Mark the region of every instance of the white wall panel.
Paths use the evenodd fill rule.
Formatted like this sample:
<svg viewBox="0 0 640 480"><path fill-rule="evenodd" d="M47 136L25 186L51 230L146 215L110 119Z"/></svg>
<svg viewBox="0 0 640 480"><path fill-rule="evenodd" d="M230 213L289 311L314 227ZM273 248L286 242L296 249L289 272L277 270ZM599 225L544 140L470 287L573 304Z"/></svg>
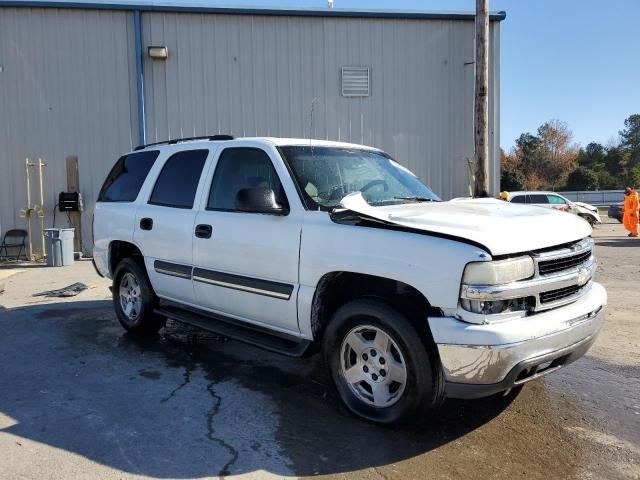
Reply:
<svg viewBox="0 0 640 480"><path fill-rule="evenodd" d="M206 13L142 12L143 47L162 44L170 48L167 62L144 58L147 142L189 136L224 133L242 136L258 135L330 139L369 144L386 150L410 168L444 198L467 195L469 180L467 160L473 158L474 24L472 20L375 18L343 18ZM134 28L132 11L0 7L0 224L3 230L25 226L18 213L26 204L24 185L24 158L42 158L47 162L45 187L48 227L58 193L66 188L65 157L77 154L80 166L80 182L86 208L83 218L84 250L91 251L91 215L98 190L117 156L138 144ZM492 22L490 56L490 140L492 188L495 193L499 186L499 22ZM370 97L342 97L340 81L341 66L366 66L370 68ZM65 225L65 217L59 216L58 226Z"/></svg>
<svg viewBox="0 0 640 480"><path fill-rule="evenodd" d="M183 136L229 133L238 136L261 136L308 137L364 143L384 149L410 168L446 199L468 193L469 176L466 158L473 159L474 27L473 21L398 19L316 18L241 15L209 15L159 12L143 14L144 43L169 47L168 61L145 59L147 126L148 142ZM366 66L371 68L371 95L367 97L341 97L340 72L342 66ZM491 150L495 159L498 145L497 90L499 58L492 54ZM492 53L498 52L497 23L492 23ZM494 177L498 170L492 163L490 170Z"/></svg>
<svg viewBox="0 0 640 480"><path fill-rule="evenodd" d="M83 237L85 250L91 250L91 214L96 195L107 173L119 155L138 143L137 134L133 21L130 12L41 8L0 8L0 165L0 222L3 231L13 228L24 228L25 222L18 213L26 206L24 171L25 156L35 161L40 156L47 164L45 171L45 187L46 227L51 227L53 210L59 192L67 188L66 157L72 154L79 157L80 186L88 212L83 216ZM66 217L57 213L57 226L66 226ZM38 238L39 227L33 237ZM33 242L40 250L40 242Z"/></svg>

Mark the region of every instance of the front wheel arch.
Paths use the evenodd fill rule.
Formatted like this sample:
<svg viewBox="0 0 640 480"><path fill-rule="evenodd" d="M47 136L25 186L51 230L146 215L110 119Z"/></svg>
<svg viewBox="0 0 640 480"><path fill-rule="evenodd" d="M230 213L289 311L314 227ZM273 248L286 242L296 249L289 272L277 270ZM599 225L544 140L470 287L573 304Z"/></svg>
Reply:
<svg viewBox="0 0 640 480"><path fill-rule="evenodd" d="M441 316L442 312L439 308L432 306L424 294L411 285L395 279L347 271L335 271L324 274L317 283L312 302L310 324L314 340L321 341L326 327L337 309L349 301L360 298L378 298L392 305L406 315L426 338L431 339L431 334L427 320L427 316Z"/></svg>

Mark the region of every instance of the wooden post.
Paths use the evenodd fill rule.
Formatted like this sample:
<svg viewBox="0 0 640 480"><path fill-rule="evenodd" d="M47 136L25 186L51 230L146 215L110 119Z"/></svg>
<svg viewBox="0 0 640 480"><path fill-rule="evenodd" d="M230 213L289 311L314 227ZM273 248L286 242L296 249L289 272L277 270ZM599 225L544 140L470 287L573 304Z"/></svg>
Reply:
<svg viewBox="0 0 640 480"><path fill-rule="evenodd" d="M489 154L488 135L488 48L489 26L488 0L476 0L476 16L475 29L476 33L475 58L475 115L474 128L475 160L475 174L474 197L488 197L488 158Z"/></svg>
<svg viewBox="0 0 640 480"><path fill-rule="evenodd" d="M30 175L30 170L31 165L27 157L25 160L25 173L27 205L25 212L25 217L27 222L28 242L27 251L28 249L28 261L33 261L33 244L32 239L31 216L33 210L31 200Z"/></svg>
<svg viewBox="0 0 640 480"><path fill-rule="evenodd" d="M69 156L66 158L67 180L67 192L79 192L79 181L78 156ZM72 227L75 229L74 234L74 252L82 252L81 223L81 212L75 212L69 212L69 217Z"/></svg>
<svg viewBox="0 0 640 480"><path fill-rule="evenodd" d="M44 193L44 178L43 167L46 167L46 163L43 162L39 157L37 167L38 165L39 187L40 199L40 203L37 210L37 213L40 219L40 231L42 251L42 258L46 257L45 237L44 233L45 223L45 216Z"/></svg>

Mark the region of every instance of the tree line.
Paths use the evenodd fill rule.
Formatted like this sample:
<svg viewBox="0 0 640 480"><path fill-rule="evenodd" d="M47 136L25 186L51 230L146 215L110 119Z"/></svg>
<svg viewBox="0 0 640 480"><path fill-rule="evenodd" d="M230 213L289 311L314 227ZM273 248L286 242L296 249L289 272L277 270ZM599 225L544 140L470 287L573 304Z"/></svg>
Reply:
<svg viewBox="0 0 640 480"><path fill-rule="evenodd" d="M515 146L507 153L501 150L501 190L511 191L524 190L587 190L622 189L626 186L640 187L640 114L633 114L624 121L624 129L620 131L618 140L606 146L596 142L591 142L584 148L572 142L572 133L566 122L555 119L547 122L539 127L535 135L528 132L522 134L516 139Z"/></svg>

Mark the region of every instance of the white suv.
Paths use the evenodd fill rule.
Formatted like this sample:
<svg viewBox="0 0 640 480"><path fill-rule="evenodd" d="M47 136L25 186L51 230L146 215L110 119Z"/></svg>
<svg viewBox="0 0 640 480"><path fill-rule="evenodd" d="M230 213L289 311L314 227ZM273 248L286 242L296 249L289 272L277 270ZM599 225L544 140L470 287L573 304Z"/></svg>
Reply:
<svg viewBox="0 0 640 480"><path fill-rule="evenodd" d="M377 422L393 423L413 418L437 406L447 397L472 398L507 391L574 361L587 351L601 327L607 292L591 279L596 268L589 225L581 219L551 210L486 199L443 202L413 174L379 150L358 145L322 141L216 136L203 139L184 139L140 147L117 160L100 193L94 217L94 262L100 274L113 278L113 306L123 327L134 333L153 333L162 327L167 317L294 357L322 351L340 397L353 413Z"/></svg>
<svg viewBox="0 0 640 480"><path fill-rule="evenodd" d="M571 213L579 216L587 221L591 226L602 223L597 207L583 202L572 202L565 197L555 192L534 191L524 192L526 191L508 192L508 202L526 204L555 209Z"/></svg>

